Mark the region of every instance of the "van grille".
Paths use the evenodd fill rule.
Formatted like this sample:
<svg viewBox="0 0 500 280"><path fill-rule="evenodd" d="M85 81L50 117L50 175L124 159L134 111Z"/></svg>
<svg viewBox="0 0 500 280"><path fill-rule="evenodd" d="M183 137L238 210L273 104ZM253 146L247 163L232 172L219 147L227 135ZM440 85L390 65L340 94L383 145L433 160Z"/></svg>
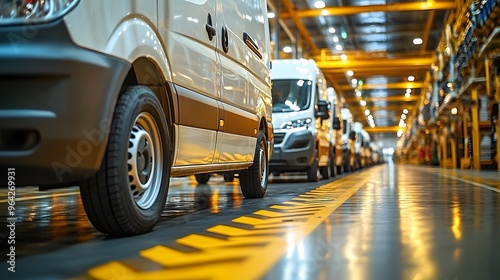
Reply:
<svg viewBox="0 0 500 280"><path fill-rule="evenodd" d="M283 141L285 134L286 133L276 133L274 134L275 144L281 144Z"/></svg>

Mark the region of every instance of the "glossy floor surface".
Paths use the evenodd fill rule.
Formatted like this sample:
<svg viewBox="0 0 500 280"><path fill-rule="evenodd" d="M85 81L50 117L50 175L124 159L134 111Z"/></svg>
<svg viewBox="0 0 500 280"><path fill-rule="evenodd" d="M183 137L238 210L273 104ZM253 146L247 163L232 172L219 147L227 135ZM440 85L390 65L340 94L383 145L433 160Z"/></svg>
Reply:
<svg viewBox="0 0 500 280"><path fill-rule="evenodd" d="M153 232L141 236L122 238L111 238L94 230L87 220L78 195L78 189L73 188L45 193L27 189L16 192L16 273L8 272L8 233L2 229L0 238L1 250L0 279L270 279L500 279L500 174L494 171L455 170L421 166L386 163L314 183L307 182L304 175L271 177L268 192L265 198L248 200L241 198L237 180L230 184L218 177L212 178L208 185L199 185L191 178L172 178L168 201L161 221ZM7 210L6 191L1 190L0 207ZM0 213L2 220L8 221L3 209Z"/></svg>

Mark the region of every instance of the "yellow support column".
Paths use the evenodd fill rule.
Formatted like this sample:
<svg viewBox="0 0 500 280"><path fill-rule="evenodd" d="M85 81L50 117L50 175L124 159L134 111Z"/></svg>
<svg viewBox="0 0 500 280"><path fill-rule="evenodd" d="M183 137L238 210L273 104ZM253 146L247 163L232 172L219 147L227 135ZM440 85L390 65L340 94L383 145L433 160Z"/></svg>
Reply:
<svg viewBox="0 0 500 280"><path fill-rule="evenodd" d="M454 136L455 132L455 128L456 124L452 122L451 127L452 132L453 130L452 137L450 137L451 153L451 159L452 163L451 167L455 169L457 168L457 156L456 141L456 137Z"/></svg>
<svg viewBox="0 0 500 280"><path fill-rule="evenodd" d="M496 84L495 100L499 106L499 110L497 118L496 135L496 140L497 138L496 145L496 156L497 168L500 173L500 141L499 137L500 133L500 76L495 76L495 86Z"/></svg>
<svg viewBox="0 0 500 280"><path fill-rule="evenodd" d="M448 157L447 150L447 142L446 135L442 134L440 138L441 154L442 158L440 162L440 166L444 168L447 168Z"/></svg>
<svg viewBox="0 0 500 280"><path fill-rule="evenodd" d="M481 168L480 163L480 145L479 122L478 99L478 91L476 87L471 90L471 108L472 130L472 142L473 164L473 169L478 170Z"/></svg>

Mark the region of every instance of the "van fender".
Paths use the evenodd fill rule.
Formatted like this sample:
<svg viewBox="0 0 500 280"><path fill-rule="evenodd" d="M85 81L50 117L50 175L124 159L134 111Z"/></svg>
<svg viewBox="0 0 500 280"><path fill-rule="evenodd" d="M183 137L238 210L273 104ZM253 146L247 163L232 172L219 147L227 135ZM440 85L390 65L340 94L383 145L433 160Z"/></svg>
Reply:
<svg viewBox="0 0 500 280"><path fill-rule="evenodd" d="M109 53L127 60L131 63L142 57L146 57L154 62L160 69L162 73L164 81L168 82L172 82L172 75L164 44L153 24L142 19L136 17L125 19L117 26L111 35L106 45L105 52ZM156 69L150 69L152 70L156 71Z"/></svg>

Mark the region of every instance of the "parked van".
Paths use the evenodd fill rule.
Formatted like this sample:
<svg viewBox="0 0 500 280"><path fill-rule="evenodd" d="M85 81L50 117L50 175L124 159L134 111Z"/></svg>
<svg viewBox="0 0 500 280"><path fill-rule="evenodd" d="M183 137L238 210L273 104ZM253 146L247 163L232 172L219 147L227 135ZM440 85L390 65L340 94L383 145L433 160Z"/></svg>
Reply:
<svg viewBox="0 0 500 280"><path fill-rule="evenodd" d="M217 172L238 173L243 195L247 198L262 198L267 190L268 164L273 148L273 132L271 106L270 51L266 0L235 2L228 0L198 1L156 0L147 1L117 0L98 1L84 0L42 0L36 1L9 1L1 5L0 18L0 96L0 167L15 169L15 185L38 185L43 189L61 186L79 185L84 206L90 221L99 231L119 235L132 235L150 231L156 224L165 205L170 177Z"/></svg>
<svg viewBox="0 0 500 280"><path fill-rule="evenodd" d="M275 175L285 172L306 172L309 182L318 181L320 177L329 178L329 158L330 148L329 133L330 126L329 105L327 101L326 80L314 61L303 59L293 59L289 60L275 60L271 62L273 66L271 70L273 103L272 114L274 128L275 142L274 150L270 165L271 172Z"/></svg>
<svg viewBox="0 0 500 280"><path fill-rule="evenodd" d="M354 122L354 130L356 134L355 151L356 149L356 169L363 168L367 166L369 162L369 158L371 157L370 146L370 140L371 142L370 136L367 131L363 129L363 125L359 122Z"/></svg>
<svg viewBox="0 0 500 280"><path fill-rule="evenodd" d="M343 149L344 147L342 125L343 118L342 117L342 103L339 98L333 87L328 87L327 90L328 101L330 102L330 113L331 117L330 136L330 176L340 175L342 172L344 160L344 153Z"/></svg>
<svg viewBox="0 0 500 280"><path fill-rule="evenodd" d="M355 170L356 158L355 142L356 138L356 134L353 127L354 123L352 114L348 108L341 108L342 122L342 132L343 146L342 150L343 158L343 168L344 172L349 172Z"/></svg>

